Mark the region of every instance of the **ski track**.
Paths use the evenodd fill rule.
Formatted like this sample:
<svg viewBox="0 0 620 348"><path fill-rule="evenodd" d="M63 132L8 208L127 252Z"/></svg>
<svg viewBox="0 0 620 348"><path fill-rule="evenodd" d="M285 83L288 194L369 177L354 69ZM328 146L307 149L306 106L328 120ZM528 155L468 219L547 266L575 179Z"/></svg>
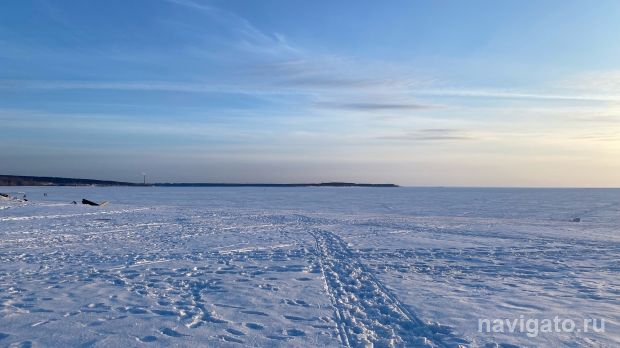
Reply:
<svg viewBox="0 0 620 348"><path fill-rule="evenodd" d="M375 347L448 347L443 342L441 336L447 336L439 332L435 332L431 326L426 324L416 316L391 293L385 287L349 249L344 241L331 231L316 230L311 232L316 241L316 247L319 255L322 272L325 278L326 289L334 307L341 340L343 345L349 347L365 347L371 344Z"/></svg>

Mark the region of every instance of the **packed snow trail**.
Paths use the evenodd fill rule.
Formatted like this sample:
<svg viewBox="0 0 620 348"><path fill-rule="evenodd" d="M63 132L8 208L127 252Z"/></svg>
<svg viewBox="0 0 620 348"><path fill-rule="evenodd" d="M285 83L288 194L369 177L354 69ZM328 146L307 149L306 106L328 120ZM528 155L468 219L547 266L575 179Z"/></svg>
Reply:
<svg viewBox="0 0 620 348"><path fill-rule="evenodd" d="M315 239L322 270L326 283L326 289L333 303L341 340L346 347L365 347L371 344L376 347L446 347L432 329L413 314L392 294L383 285L352 253L344 242L333 232L318 230L311 232Z"/></svg>

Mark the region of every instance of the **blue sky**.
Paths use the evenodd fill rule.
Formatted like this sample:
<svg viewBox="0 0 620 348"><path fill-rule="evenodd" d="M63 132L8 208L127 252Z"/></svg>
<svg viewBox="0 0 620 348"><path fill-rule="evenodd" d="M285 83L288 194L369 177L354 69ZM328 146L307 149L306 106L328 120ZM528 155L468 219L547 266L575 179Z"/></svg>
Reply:
<svg viewBox="0 0 620 348"><path fill-rule="evenodd" d="M620 1L599 1L294 1L109 0L101 1L8 0L0 2L0 174L47 175L139 181L145 171L153 181L308 182L339 180L366 182L392 182L405 185L522 186L620 186Z"/></svg>

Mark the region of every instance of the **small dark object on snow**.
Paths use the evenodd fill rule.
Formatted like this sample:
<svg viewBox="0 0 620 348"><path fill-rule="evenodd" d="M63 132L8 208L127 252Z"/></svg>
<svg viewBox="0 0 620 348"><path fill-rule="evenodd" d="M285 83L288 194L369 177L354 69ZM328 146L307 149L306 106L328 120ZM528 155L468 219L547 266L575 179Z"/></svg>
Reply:
<svg viewBox="0 0 620 348"><path fill-rule="evenodd" d="M76 201L72 201L71 205L72 204L77 204L77 202Z"/></svg>
<svg viewBox="0 0 620 348"><path fill-rule="evenodd" d="M578 217L574 218L570 221L575 222L579 222L582 220Z"/></svg>
<svg viewBox="0 0 620 348"><path fill-rule="evenodd" d="M86 199L82 199L82 204L93 206L104 206L108 204L108 202L106 201L99 203L94 202Z"/></svg>

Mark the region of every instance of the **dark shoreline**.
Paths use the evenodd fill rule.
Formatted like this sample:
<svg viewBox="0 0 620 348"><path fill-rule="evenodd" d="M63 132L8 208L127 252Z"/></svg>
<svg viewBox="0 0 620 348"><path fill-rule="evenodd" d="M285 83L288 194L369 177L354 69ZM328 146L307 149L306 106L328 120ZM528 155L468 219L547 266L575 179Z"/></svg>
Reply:
<svg viewBox="0 0 620 348"><path fill-rule="evenodd" d="M160 183L144 184L113 181L85 179L54 177L20 176L8 175L0 175L0 186L118 186L141 187L239 187L399 187L398 185L392 184L377 184L357 183L341 182L309 183L276 184L260 183Z"/></svg>
<svg viewBox="0 0 620 348"><path fill-rule="evenodd" d="M376 184L356 183L334 182L329 182L327 183L310 183L288 184L276 184L254 183L158 183L149 186L164 187L399 187L398 185L392 184Z"/></svg>

